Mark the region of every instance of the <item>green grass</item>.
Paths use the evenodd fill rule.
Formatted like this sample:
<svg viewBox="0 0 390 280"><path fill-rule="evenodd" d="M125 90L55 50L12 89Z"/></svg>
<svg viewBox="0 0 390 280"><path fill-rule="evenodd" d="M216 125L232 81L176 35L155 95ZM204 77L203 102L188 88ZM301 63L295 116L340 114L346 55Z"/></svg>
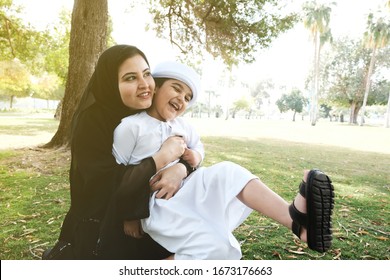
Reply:
<svg viewBox="0 0 390 280"><path fill-rule="evenodd" d="M390 175L388 169L390 165L390 156L381 154L353 151L343 148L294 143L273 139L244 140L207 137L203 139L206 144L206 165L223 160L229 160L239 163L257 175L270 187L290 202L293 199L303 174L301 170L316 167L327 172L333 180L336 194L333 224L334 240L332 249L325 254L320 254L308 249L306 245L293 238L290 231L280 226L271 220L254 212L250 217L235 233L242 243L244 259L390 259L390 199L389 195L390 187Z"/></svg>
<svg viewBox="0 0 390 280"><path fill-rule="evenodd" d="M28 136L32 136L40 134L43 132L53 132L58 126L58 121L53 119L41 118L36 118L26 119L13 119L5 121L0 121L0 135L11 135Z"/></svg>
<svg viewBox="0 0 390 280"><path fill-rule="evenodd" d="M241 243L244 259L345 259L362 260L371 259L390 260L390 171L390 154L367 152L332 146L293 142L268 138L254 138L250 139L215 136L202 137L206 151L205 166L225 160L233 161L247 168L262 179L265 183L288 201L292 201L297 192L304 170L316 167L326 171L331 177L334 183L336 196L333 223L334 240L332 248L324 255L308 249L306 245L295 238L290 231L261 215L253 213L234 233ZM14 259L38 259L45 248L53 245L58 236L61 224L70 204L68 177L70 151L62 150L44 150L38 149L12 149L0 150L0 256L1 260Z"/></svg>

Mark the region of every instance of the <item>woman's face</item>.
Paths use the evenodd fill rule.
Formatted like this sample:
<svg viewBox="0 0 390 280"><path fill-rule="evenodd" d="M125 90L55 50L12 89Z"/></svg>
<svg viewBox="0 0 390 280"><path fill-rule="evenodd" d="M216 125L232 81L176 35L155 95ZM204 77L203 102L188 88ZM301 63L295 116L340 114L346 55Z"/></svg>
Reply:
<svg viewBox="0 0 390 280"><path fill-rule="evenodd" d="M148 65L147 63L141 55L137 55L127 59L120 65L118 72L118 84L121 98L124 105L132 109L138 110L145 109L150 107L152 103L153 94L155 87L155 83Z"/></svg>
<svg viewBox="0 0 390 280"><path fill-rule="evenodd" d="M177 117L181 115L186 109L193 95L191 89L184 83L178 80L170 79L164 82L160 88L157 88L152 107L148 111L149 115L153 117L162 121L167 121L172 120Z"/></svg>

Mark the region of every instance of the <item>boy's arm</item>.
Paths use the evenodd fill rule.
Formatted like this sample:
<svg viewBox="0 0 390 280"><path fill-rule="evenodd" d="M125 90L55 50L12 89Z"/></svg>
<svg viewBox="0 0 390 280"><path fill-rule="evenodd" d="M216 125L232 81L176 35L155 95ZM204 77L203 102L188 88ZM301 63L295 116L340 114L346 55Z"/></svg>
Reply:
<svg viewBox="0 0 390 280"><path fill-rule="evenodd" d="M114 130L113 141L112 153L116 160L118 164L122 164L127 165L130 163L131 156L135 147L137 139L137 129L133 122L128 122L126 118L126 121L122 121Z"/></svg>

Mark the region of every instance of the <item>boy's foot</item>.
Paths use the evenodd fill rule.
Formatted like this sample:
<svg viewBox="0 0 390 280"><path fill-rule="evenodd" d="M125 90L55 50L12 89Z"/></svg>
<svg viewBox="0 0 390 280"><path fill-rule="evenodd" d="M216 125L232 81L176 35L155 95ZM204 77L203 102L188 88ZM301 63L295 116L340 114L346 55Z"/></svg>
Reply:
<svg viewBox="0 0 390 280"><path fill-rule="evenodd" d="M334 206L334 188L328 176L319 170L312 170L308 171L305 171L303 181L300 185L300 192L295 199L293 203L289 206L290 215L293 221L292 226L292 231L302 240L307 242L309 247L310 248L319 252L325 252L330 248L332 239L331 220L332 210Z"/></svg>

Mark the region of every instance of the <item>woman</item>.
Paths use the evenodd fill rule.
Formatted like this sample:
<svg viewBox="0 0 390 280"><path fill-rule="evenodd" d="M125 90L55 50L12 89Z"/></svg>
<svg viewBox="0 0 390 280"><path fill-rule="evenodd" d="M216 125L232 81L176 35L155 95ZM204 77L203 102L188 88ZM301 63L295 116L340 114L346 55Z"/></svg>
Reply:
<svg viewBox="0 0 390 280"><path fill-rule="evenodd" d="M74 117L72 127L70 181L71 195L71 206L65 218L59 239L55 247L44 254L43 259L93 259L97 258L110 259L161 259L170 254L147 236L137 239L126 236L123 230L123 220L138 220L149 216L148 204L150 191L162 190L173 193L177 191L182 179L188 174L185 165L178 163L164 171L156 184L149 188L149 179L155 172L168 163L179 158L184 151L185 143L180 137L172 137L167 140L159 151L136 166L132 165L126 166L117 164L112 154L113 133L122 118L148 108L151 104L155 86L145 55L136 46L118 45L108 49L101 55ZM131 201L123 201L122 197L132 197Z"/></svg>

